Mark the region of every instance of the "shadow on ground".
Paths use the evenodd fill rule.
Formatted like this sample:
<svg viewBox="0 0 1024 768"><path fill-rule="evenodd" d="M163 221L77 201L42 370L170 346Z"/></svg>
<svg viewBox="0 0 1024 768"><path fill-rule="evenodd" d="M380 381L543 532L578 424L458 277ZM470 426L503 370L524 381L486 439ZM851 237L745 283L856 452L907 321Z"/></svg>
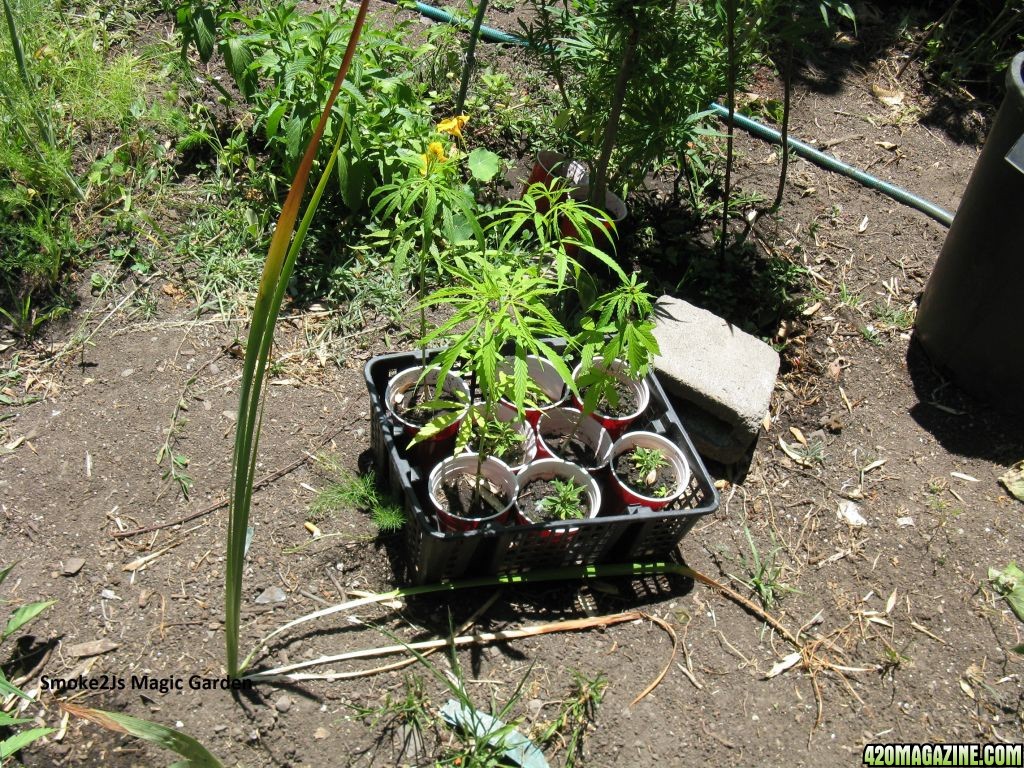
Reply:
<svg viewBox="0 0 1024 768"><path fill-rule="evenodd" d="M935 437L946 451L957 455L981 458L1008 466L1024 457L1024 416L1006 413L962 390L942 371L935 366L915 337L910 344L907 355L907 366L919 402L909 411L916 422Z"/></svg>

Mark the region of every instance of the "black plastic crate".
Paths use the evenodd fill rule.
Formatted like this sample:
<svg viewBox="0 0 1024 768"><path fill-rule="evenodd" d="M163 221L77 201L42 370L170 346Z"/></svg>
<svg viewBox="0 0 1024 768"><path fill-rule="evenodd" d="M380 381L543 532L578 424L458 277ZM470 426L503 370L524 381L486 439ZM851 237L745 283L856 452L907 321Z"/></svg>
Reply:
<svg viewBox="0 0 1024 768"><path fill-rule="evenodd" d="M431 465L450 453L454 443L436 448L433 456L424 456L425 442L414 448L412 457L406 447L409 439L388 419L383 395L392 375L422 363L419 351L378 355L367 362L364 371L373 411L370 440L378 479L397 498L402 498L409 520L404 528L412 582L419 584L463 577L521 572L540 568L647 560L666 557L700 518L718 509L719 495L692 443L653 372L647 378L651 396L648 408L629 429L645 429L665 436L681 448L691 469L690 486L668 509L653 511L645 507L630 507L625 515L601 515L590 519L458 532L442 532L425 491ZM602 495L608 495L607 483L602 483Z"/></svg>

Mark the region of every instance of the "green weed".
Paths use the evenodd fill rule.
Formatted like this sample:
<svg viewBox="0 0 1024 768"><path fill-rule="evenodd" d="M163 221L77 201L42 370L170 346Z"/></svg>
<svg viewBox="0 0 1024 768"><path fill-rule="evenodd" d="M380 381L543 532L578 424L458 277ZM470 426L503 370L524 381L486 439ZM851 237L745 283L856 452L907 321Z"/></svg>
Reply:
<svg viewBox="0 0 1024 768"><path fill-rule="evenodd" d="M159 61L151 55L139 56L113 50L107 22L96 13L69 14L42 0L5 0L6 34L0 36L0 176L0 303L27 336L36 330L25 310L27 302L39 308L35 318L50 317L63 275L92 247L77 231L84 215L81 204L107 206L114 230L135 232L140 211L134 191L158 179L162 148L154 132L173 130L175 109L162 99L147 101L147 91L162 79ZM99 138L110 148L83 179L78 174L86 144Z"/></svg>
<svg viewBox="0 0 1024 768"><path fill-rule="evenodd" d="M739 559L745 571L745 578L740 578L730 574L730 577L748 586L758 598L765 610L771 610L783 596L796 590L782 582L784 568L777 563L777 555L781 548L775 545L768 553L763 553L758 550L748 527L744 525L744 531L750 551L749 556L741 553Z"/></svg>
<svg viewBox="0 0 1024 768"><path fill-rule="evenodd" d="M596 718L597 711L603 700L608 681L602 672L591 678L578 671L573 671L573 684L569 697L561 703L559 711L555 718L544 728L535 730L535 737L540 744L549 745L555 743L556 739L565 744L565 768L574 768L578 761L583 761L586 735L593 726Z"/></svg>
<svg viewBox="0 0 1024 768"><path fill-rule="evenodd" d="M912 307L906 306L896 306L889 302L879 302L874 303L871 312L872 316L884 330L895 330L905 332L911 330L914 324L916 313Z"/></svg>
<svg viewBox="0 0 1024 768"><path fill-rule="evenodd" d="M861 306L865 303L863 297L859 294L851 291L845 282L840 282L838 289L838 298L840 303L854 310L859 310Z"/></svg>
<svg viewBox="0 0 1024 768"><path fill-rule="evenodd" d="M310 506L308 516L312 521L320 521L340 510L353 509L368 511L372 522L381 534L391 534L401 529L407 520L404 509L379 490L374 474L352 475L344 470L335 457L323 454L316 459L317 468L329 478L328 484L319 492Z"/></svg>

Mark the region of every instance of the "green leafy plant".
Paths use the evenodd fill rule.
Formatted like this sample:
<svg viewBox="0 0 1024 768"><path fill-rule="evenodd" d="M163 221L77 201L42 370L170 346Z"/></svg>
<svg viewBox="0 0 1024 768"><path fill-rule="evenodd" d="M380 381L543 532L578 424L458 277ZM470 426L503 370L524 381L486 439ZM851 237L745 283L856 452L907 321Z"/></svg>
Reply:
<svg viewBox="0 0 1024 768"><path fill-rule="evenodd" d="M657 470L666 465L667 461L662 451L655 448L637 447L632 452L630 456L631 462L635 468L645 480L647 485L652 485L657 476Z"/></svg>
<svg viewBox="0 0 1024 768"><path fill-rule="evenodd" d="M536 183L527 188L521 198L508 201L490 214L487 230L499 236L498 249L505 253L519 253L538 266L553 265L558 288L568 284L570 276L582 294L581 299L587 303L594 297L586 295L586 291L593 289L594 282L586 273L577 257L580 253L594 257L622 279L626 279L618 263L602 249L595 246L593 233L611 225L604 212L571 196L564 183L556 178L551 185Z"/></svg>
<svg viewBox="0 0 1024 768"><path fill-rule="evenodd" d="M236 11L227 4L189 1L177 6L177 17L185 51L193 43L205 62L217 50L250 108L255 131L272 152L271 184L293 177L313 132L314 121L333 86L333 75L341 65L344 42L356 17L354 9L342 7L308 12L301 11L295 2L266 6L252 15ZM350 211L361 211L375 188L389 183L404 169L395 148L424 142L432 127L430 106L414 73L431 49L429 43L412 48L407 44L410 22L400 21L386 28L364 23L362 43L354 59L347 88L348 98L334 106L335 118L325 129L325 149L341 135L341 150L335 165L337 186L330 189ZM327 161L326 150L316 158L321 167Z"/></svg>
<svg viewBox="0 0 1024 768"><path fill-rule="evenodd" d="M454 253L448 275L453 284L435 290L420 303L423 308L444 305L452 311L452 315L423 338L423 346L442 344L448 345L433 361L442 378L459 363L471 373L482 404L480 411L486 422L495 420L497 403L505 396L522 416L528 386L527 355L539 355L572 387L571 374L563 359L544 339L568 337L565 329L545 303L560 292L558 285L537 267L501 263L501 254L493 250L472 248L468 253ZM474 496L476 502L480 491L480 469L488 447L480 434L477 445L478 465ZM506 352L512 357L511 371L498 373Z"/></svg>
<svg viewBox="0 0 1024 768"><path fill-rule="evenodd" d="M235 678L239 672L238 650L240 621L242 577L257 458L262 390L277 318L287 284L304 237L326 186L336 152L332 154L308 205L293 240L292 236L307 183L332 109L348 73L367 11L369 0L362 0L350 33L344 56L331 91L285 201L270 245L252 316L242 376L232 467L232 483L225 576L225 631L228 674Z"/></svg>
<svg viewBox="0 0 1024 768"><path fill-rule="evenodd" d="M458 138L467 118L457 116L439 124L434 140L426 144L422 153L406 149L399 152L406 173L392 183L379 187L374 194L377 199L373 214L385 220L396 220L396 226L391 235L396 246L394 254L395 269L401 271L404 267L410 250L415 248L417 287L420 297L425 296L428 262L438 259L446 239L457 240L461 229L481 243L483 236L472 195L462 183L461 157L465 154L454 144L446 146L441 134ZM421 302L419 309L420 339L427 337L426 308ZM426 369L426 353L424 345L421 362Z"/></svg>
<svg viewBox="0 0 1024 768"><path fill-rule="evenodd" d="M56 730L52 727L35 727L22 730L14 730L18 727L32 722L32 718L17 718L0 707L0 736L13 729L13 734L0 739L0 766L7 764L8 758L35 741ZM55 600L30 602L22 605L10 615L4 628L0 634L0 644L9 639L45 610L54 604ZM0 704L9 697L30 701L30 697L16 685L8 679L0 668ZM6 580L16 564L0 569L0 586Z"/></svg>
<svg viewBox="0 0 1024 768"><path fill-rule="evenodd" d="M744 530L751 556L740 555L740 560L746 572L746 578L738 578L730 574L731 578L747 585L755 594L765 609L770 610L786 594L796 590L782 582L783 568L777 562L778 546L766 554L759 552L748 527L744 526Z"/></svg>
<svg viewBox="0 0 1024 768"><path fill-rule="evenodd" d="M625 365L624 373L630 378L638 379L648 375L653 358L661 351L653 332L655 325L651 318L653 311L653 297L646 292L646 283L639 281L635 273L626 278L623 274L621 283L612 290L596 298L581 321L582 329L576 338L581 350L582 370L576 381L583 396L583 413L592 413L602 401L614 406L618 405L617 380L611 368L612 361L621 360ZM600 363L595 363L595 357L603 358Z"/></svg>
<svg viewBox="0 0 1024 768"><path fill-rule="evenodd" d="M572 479L563 480L553 479L551 483L555 493L539 501L538 506L548 519L565 520L582 518L585 513L583 502L584 487Z"/></svg>
<svg viewBox="0 0 1024 768"><path fill-rule="evenodd" d="M456 440L455 454L471 449L474 446L482 445L486 455L494 456L511 465L512 459L520 455L524 447L525 437L514 423L495 419L489 421L475 408L471 408L468 416L460 425Z"/></svg>
<svg viewBox="0 0 1024 768"><path fill-rule="evenodd" d="M605 188L625 189L640 182L652 169L677 159L703 123L708 103L725 90L724 24L720 13L711 4L650 1L628 3L612 0L530 0L533 20L523 29L532 49L557 85L564 109L560 119L571 144L590 164L591 202L603 206Z"/></svg>

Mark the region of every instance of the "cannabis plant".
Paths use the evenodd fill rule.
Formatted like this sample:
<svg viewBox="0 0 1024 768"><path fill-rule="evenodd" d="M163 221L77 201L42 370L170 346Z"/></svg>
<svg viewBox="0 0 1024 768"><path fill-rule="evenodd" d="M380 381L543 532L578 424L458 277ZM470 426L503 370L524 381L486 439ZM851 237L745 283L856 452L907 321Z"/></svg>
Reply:
<svg viewBox="0 0 1024 768"><path fill-rule="evenodd" d="M639 183L647 174L672 161L679 165L679 158L702 127L706 106L726 89L726 63L722 17L713 4L666 0L529 0L533 19L524 30L531 47L558 86L565 109L562 116L571 145L563 148L579 153L590 165L590 202L603 206L605 189L624 190Z"/></svg>
<svg viewBox="0 0 1024 768"><path fill-rule="evenodd" d="M447 274L452 284L434 291L421 302L421 307L446 306L453 314L424 337L423 344L448 347L433 360L441 379L458 364L470 372L482 403L481 415L486 422L495 421L497 405L503 396L523 415L529 380L526 357L534 354L544 359L571 386L571 374L562 356L546 342L546 338L566 338L568 333L547 306L561 290L538 266L502 263L502 254L492 249L472 249L467 253L455 253ZM477 439L478 471L487 453L486 430L481 430ZM510 372L506 374L498 370L507 353L511 358Z"/></svg>

